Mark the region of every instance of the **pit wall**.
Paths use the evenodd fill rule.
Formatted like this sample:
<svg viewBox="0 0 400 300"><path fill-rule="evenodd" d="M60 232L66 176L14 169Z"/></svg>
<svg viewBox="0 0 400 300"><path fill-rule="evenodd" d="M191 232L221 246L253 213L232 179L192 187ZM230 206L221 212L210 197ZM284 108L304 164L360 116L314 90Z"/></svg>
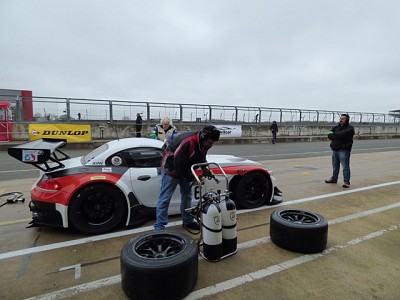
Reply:
<svg viewBox="0 0 400 300"><path fill-rule="evenodd" d="M326 139L327 134L333 125L327 125L315 126L311 125L303 126L288 124L281 124L279 127L278 137L281 141L298 139L302 141L313 140L322 140ZM135 124L113 124L91 123L92 133L92 140L105 139L107 140L119 138L136 137L136 129ZM363 125L353 124L356 133L356 137L361 138L388 138L400 136L400 124L395 124L385 125L381 124L373 125L374 124ZM249 139L260 138L260 139L272 137L269 128L270 124L260 125L250 124L246 124L242 126L242 138ZM14 141L28 141L28 123L12 123L12 136ZM178 132L190 130L198 130L204 127L205 123L189 123L185 124L173 124L178 128ZM143 124L142 137L148 137L154 126ZM89 123L81 123L86 125Z"/></svg>

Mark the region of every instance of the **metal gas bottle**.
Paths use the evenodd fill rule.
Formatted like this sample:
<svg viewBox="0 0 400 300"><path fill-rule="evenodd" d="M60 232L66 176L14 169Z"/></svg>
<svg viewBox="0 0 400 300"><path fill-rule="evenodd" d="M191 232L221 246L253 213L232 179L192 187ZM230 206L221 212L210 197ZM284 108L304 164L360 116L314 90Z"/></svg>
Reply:
<svg viewBox="0 0 400 300"><path fill-rule="evenodd" d="M221 210L222 226L222 237L223 251L223 255L225 255L236 252L237 248L237 225L236 210L236 206L233 200L228 198L221 200L219 205Z"/></svg>
<svg viewBox="0 0 400 300"><path fill-rule="evenodd" d="M222 233L221 210L218 204L214 202L210 202L202 207L202 226L203 248L203 254L206 259L211 260L219 260L223 256Z"/></svg>

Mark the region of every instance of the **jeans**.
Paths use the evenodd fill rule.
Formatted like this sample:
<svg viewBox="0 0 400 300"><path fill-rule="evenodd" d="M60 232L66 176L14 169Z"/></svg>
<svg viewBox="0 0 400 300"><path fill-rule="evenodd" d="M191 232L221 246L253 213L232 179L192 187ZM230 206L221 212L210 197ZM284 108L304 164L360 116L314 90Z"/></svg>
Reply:
<svg viewBox="0 0 400 300"><path fill-rule="evenodd" d="M342 165L344 182L346 183L350 183L350 178L351 174L350 169L350 151L346 150L333 150L332 154L332 158L333 174L331 179L337 182L340 168L340 164Z"/></svg>
<svg viewBox="0 0 400 300"><path fill-rule="evenodd" d="M180 212L181 210L182 219L184 224L189 224L194 222L193 216L186 212L186 209L191 207L192 192L191 191L191 183L184 179L171 177L163 173L162 176L162 180L161 189L157 205L156 212L156 222L154 225L154 230L164 230L168 222L168 209L172 196L175 191L177 185L179 184L180 188L181 199Z"/></svg>

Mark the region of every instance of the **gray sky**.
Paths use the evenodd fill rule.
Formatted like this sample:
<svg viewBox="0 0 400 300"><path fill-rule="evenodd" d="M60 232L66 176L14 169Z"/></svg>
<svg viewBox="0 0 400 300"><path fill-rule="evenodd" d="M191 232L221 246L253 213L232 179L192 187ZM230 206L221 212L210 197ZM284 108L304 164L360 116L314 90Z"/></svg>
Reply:
<svg viewBox="0 0 400 300"><path fill-rule="evenodd" d="M400 0L337 0L333 1L315 0L238 1L230 0L172 1L96 0L34 0L0 0L0 89L32 89L34 96L44 96L145 101L274 107L387 113L389 110L400 109Z"/></svg>

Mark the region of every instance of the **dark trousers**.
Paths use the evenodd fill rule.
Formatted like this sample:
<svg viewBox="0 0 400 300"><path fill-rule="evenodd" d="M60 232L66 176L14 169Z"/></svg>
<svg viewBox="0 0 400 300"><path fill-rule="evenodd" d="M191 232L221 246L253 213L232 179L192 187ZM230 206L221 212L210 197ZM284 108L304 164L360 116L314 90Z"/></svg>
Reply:
<svg viewBox="0 0 400 300"><path fill-rule="evenodd" d="M136 128L136 135L137 137L141 137L141 133L142 127L141 125L137 125Z"/></svg>

